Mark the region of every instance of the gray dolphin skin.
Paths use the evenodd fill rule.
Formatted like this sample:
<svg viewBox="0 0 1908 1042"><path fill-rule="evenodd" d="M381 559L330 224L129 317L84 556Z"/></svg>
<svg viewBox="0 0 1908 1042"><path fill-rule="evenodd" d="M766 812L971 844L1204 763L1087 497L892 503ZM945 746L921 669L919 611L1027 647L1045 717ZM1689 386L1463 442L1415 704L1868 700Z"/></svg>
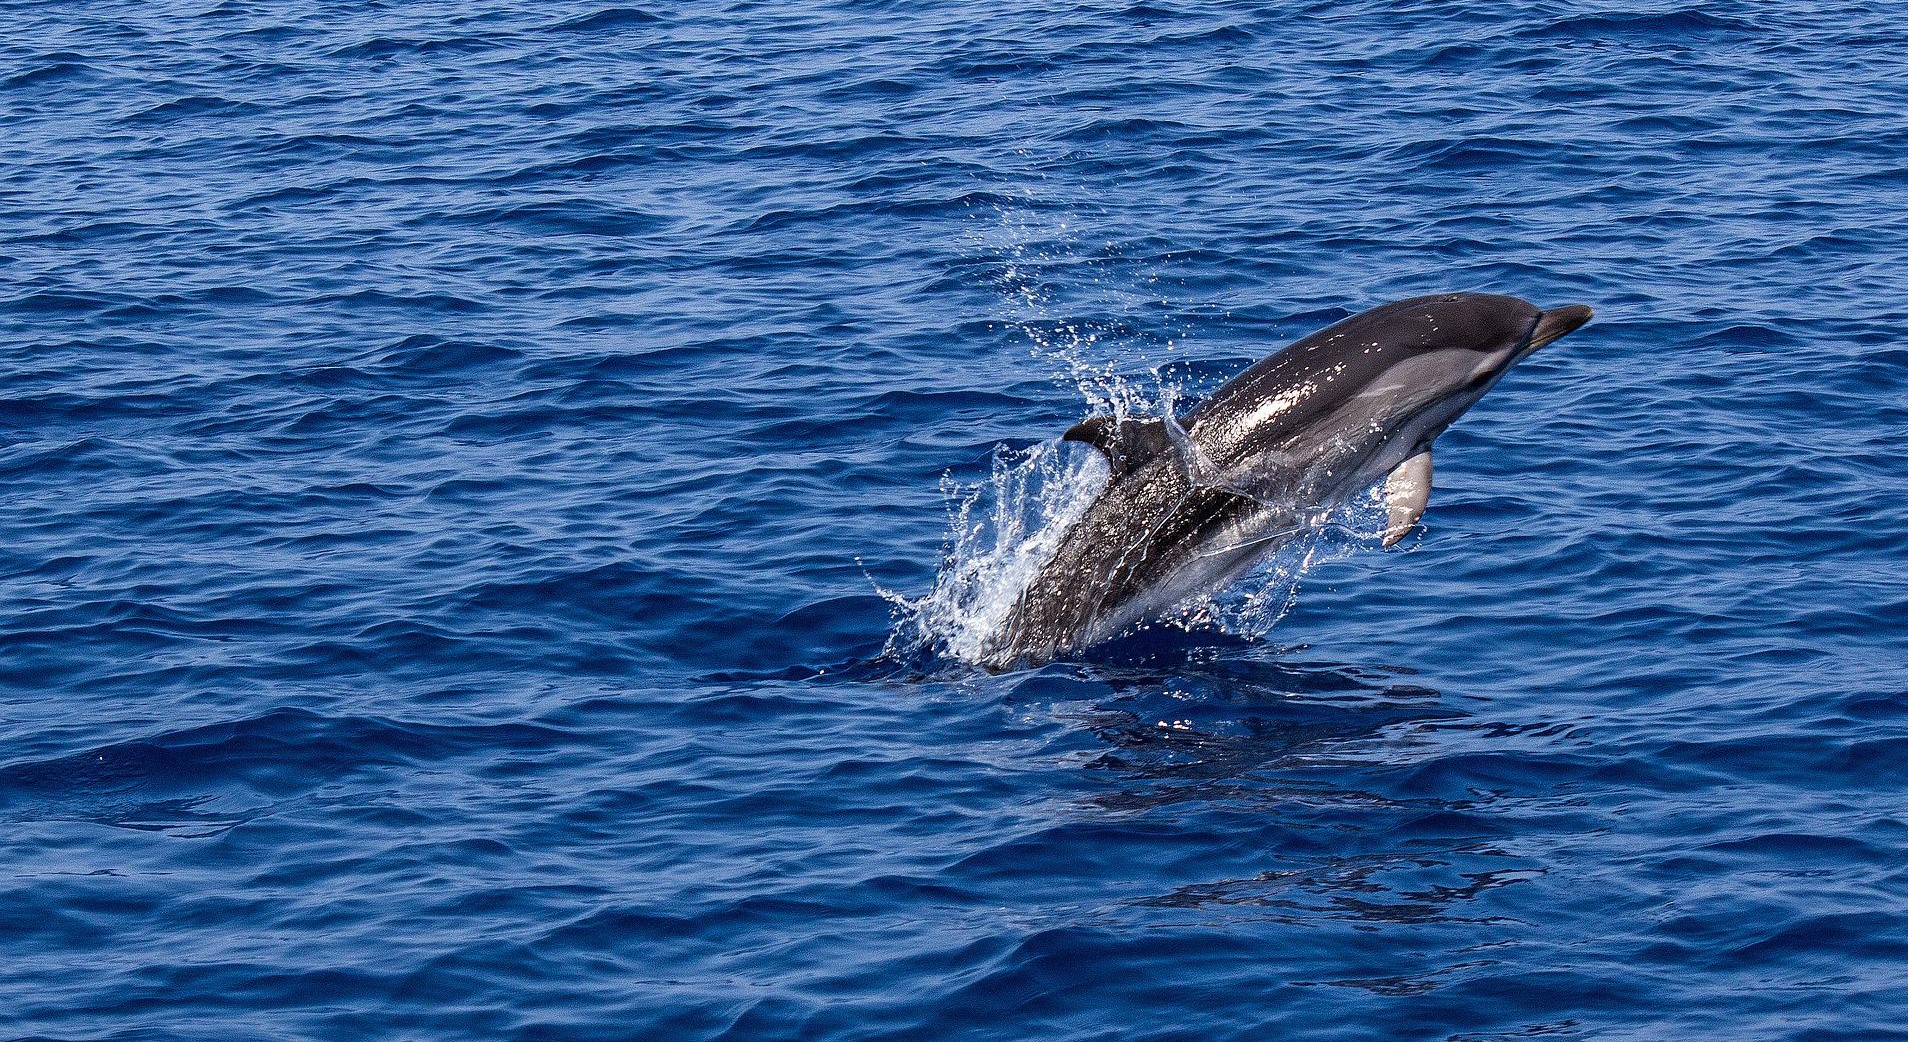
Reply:
<svg viewBox="0 0 1908 1042"><path fill-rule="evenodd" d="M1110 637L1191 597L1234 580L1284 543L1314 527L1351 500L1383 480L1388 509L1384 546L1395 544L1419 521L1431 490L1431 444L1521 359L1588 322L1592 310L1579 304L1544 310L1514 296L1461 293L1414 298L1382 306L1344 320L1256 363L1182 418L1088 418L1063 436L1099 447L1112 469L1107 483L1023 592L982 655L982 666L995 671L1034 665Z"/></svg>

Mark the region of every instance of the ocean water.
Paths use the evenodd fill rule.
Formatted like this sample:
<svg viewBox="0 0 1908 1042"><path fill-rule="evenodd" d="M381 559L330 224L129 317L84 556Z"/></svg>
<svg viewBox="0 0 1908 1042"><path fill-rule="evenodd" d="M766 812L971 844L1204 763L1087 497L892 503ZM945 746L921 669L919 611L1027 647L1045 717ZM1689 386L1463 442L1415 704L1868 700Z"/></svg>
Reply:
<svg viewBox="0 0 1908 1042"><path fill-rule="evenodd" d="M35 1039L1908 1039L1908 976L1908 24L1890 3L1598 0L1581 3L829 3L53 2L0 9L0 1033ZM1019 549L1063 519L1092 467L1053 439L1093 408L1189 401L1291 339L1388 299L1464 288L1596 307L1597 321L1521 366L1439 442L1437 487L1421 533L1385 552L1351 518L1217 599L1191 628L1159 628L1039 669L990 676L961 660Z"/></svg>

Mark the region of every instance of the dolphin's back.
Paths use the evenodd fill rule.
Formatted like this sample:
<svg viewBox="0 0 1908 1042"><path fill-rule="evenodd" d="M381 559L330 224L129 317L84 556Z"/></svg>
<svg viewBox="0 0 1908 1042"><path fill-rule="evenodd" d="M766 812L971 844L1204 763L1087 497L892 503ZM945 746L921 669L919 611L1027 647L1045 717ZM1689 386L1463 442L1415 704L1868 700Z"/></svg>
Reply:
<svg viewBox="0 0 1908 1042"><path fill-rule="evenodd" d="M1493 343L1528 335L1542 311L1521 298L1490 294L1462 293L1416 297L1362 312L1304 338L1249 367L1189 414L1186 425L1214 457L1271 445L1320 428L1323 420L1413 355L1453 345Z"/></svg>

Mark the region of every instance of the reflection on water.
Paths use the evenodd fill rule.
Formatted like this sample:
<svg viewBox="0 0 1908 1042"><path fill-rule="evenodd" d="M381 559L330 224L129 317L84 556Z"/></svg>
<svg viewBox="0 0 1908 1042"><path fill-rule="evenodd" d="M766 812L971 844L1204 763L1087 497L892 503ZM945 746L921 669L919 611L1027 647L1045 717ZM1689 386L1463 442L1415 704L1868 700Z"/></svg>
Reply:
<svg viewBox="0 0 1908 1042"><path fill-rule="evenodd" d="M1273 910L1270 917L1296 922L1321 916L1401 923L1457 922L1488 923L1509 921L1507 917L1491 915L1460 916L1449 906L1476 898L1488 890L1538 877L1543 870L1534 868L1464 869L1478 860L1512 856L1487 844L1454 848L1454 858L1403 856L1338 860L1316 871L1292 870L1263 872L1248 879L1231 879L1179 887L1162 896L1138 900L1135 904L1191 908L1235 906ZM1431 880L1442 873L1449 882Z"/></svg>
<svg viewBox="0 0 1908 1042"><path fill-rule="evenodd" d="M1438 924L1499 925L1517 921L1480 900L1493 891L1539 877L1546 868L1510 848L1510 832L1496 805L1513 791L1423 784L1450 750L1439 737L1460 732L1474 741L1514 738L1518 730L1476 719L1401 668L1349 666L1290 658L1240 640L1218 654L1187 639L1174 645L1117 646L1089 672L1112 694L1060 712L1094 734L1105 749L1086 764L1110 783L1082 801L1096 813L1165 818L1176 828L1220 829L1239 842L1256 843L1257 872L1230 872L1135 898L1131 905L1297 924L1332 922L1377 926ZM1347 983L1381 990L1419 986L1387 978Z"/></svg>
<svg viewBox="0 0 1908 1042"><path fill-rule="evenodd" d="M1255 778L1263 772L1310 762L1347 742L1372 739L1414 722L1464 720L1465 713L1445 704L1438 692L1411 681L1412 671L1393 667L1355 667L1285 659L1241 641L1247 653L1228 647L1228 654L1184 654L1182 648L1116 649L1105 664L1094 667L1092 675L1116 692L1077 717L1111 747L1093 766L1170 788L1183 781L1194 787L1213 780Z"/></svg>

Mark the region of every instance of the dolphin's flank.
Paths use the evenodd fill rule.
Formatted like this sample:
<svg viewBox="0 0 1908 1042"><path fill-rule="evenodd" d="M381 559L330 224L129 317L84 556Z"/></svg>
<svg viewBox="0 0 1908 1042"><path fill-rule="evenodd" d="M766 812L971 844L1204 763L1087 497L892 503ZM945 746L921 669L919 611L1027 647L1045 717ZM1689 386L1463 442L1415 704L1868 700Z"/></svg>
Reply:
<svg viewBox="0 0 1908 1042"><path fill-rule="evenodd" d="M983 665L996 670L1041 663L1113 635L1194 595L1225 584L1362 492L1383 481L1388 509L1385 546L1403 537L1423 514L1431 486L1433 441L1526 355L1582 326L1592 316L1589 307L1573 305L1544 310L1513 296L1461 293L1408 299L1363 312L1304 339L1255 364L1183 417L1135 418L1091 417L1066 432L1065 439L1091 443L1104 453L1112 471L1106 486L1024 590L984 653Z"/></svg>

